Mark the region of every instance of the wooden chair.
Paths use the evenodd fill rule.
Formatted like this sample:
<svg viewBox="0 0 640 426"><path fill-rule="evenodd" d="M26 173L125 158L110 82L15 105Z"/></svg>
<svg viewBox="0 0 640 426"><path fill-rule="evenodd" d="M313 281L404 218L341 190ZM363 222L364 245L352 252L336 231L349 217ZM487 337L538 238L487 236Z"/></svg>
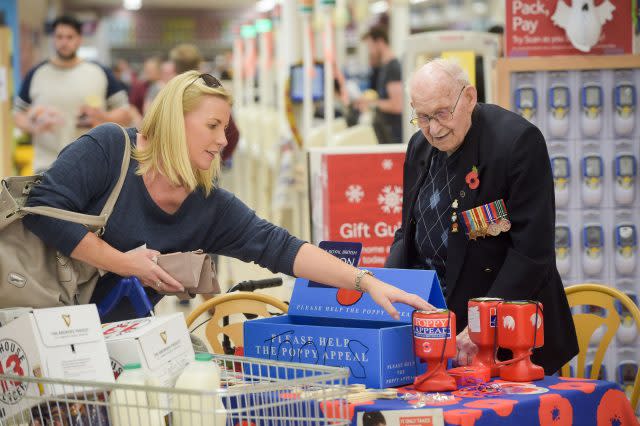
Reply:
<svg viewBox="0 0 640 426"><path fill-rule="evenodd" d="M232 322L232 317L228 325L223 325L223 318L238 314L244 319L244 314L249 314L264 318L273 316L269 308L274 308L286 314L289 308L286 303L272 296L266 294L247 292L239 292L237 293L229 293L217 296L199 305L188 316L186 320L188 328L204 313L215 307L214 314L206 325L205 335L214 352L218 354L225 354L224 349L221 343L224 334L228 336L234 346L243 347L243 321Z"/></svg>
<svg viewBox="0 0 640 426"><path fill-rule="evenodd" d="M584 378L585 372L585 363L590 340L594 332L600 327L604 325L606 329L601 340L598 345L593 361L590 378L597 379L607 349L618 330L621 320L615 305L617 299L632 315L640 335L640 310L628 296L619 290L599 284L586 283L570 286L565 289L570 307L576 307L585 305L596 306L606 310L606 316L600 316L592 313L574 312L573 317L579 345L579 352L577 359L576 377ZM635 411L640 395L640 368L635 379L630 403ZM561 376L570 376L570 368L568 363L561 368Z"/></svg>

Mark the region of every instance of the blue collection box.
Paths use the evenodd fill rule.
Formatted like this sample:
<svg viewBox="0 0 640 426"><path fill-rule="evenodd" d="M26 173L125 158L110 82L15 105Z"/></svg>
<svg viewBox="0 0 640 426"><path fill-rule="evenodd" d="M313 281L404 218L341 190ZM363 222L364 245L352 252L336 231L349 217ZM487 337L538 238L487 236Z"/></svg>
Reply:
<svg viewBox="0 0 640 426"><path fill-rule="evenodd" d="M366 294L340 292L335 288L297 278L292 295L288 315L248 321L244 323L244 356L282 361L344 367L350 371L349 383L364 383L367 387L381 388L405 385L413 382L415 375L424 372L425 366L417 363L413 350L411 316L413 308L400 303L394 304L400 315L400 320L394 320ZM412 293L418 294L434 306L442 308L446 306L435 271L396 269L369 268L379 279Z"/></svg>

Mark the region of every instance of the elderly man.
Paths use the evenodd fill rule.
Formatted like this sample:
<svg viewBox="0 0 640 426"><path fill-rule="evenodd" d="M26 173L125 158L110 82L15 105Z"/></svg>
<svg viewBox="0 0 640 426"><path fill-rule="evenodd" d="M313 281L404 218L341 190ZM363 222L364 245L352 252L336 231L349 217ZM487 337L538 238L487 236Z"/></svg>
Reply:
<svg viewBox="0 0 640 426"><path fill-rule="evenodd" d="M433 269L437 272L449 307L457 315L458 337L458 363L467 364L477 349L469 339L467 331L467 303L470 298L486 296L515 300L539 300L543 305L545 322L544 347L534 352L534 362L544 367L546 375L554 373L578 352L575 330L561 280L555 264L554 235L555 210L552 174L545 140L539 129L520 116L494 105L477 103L477 93L463 70L457 64L438 58L419 69L409 83L411 103L414 110L412 123L421 129L410 139L404 167L404 195L402 227L397 231L386 267Z"/></svg>

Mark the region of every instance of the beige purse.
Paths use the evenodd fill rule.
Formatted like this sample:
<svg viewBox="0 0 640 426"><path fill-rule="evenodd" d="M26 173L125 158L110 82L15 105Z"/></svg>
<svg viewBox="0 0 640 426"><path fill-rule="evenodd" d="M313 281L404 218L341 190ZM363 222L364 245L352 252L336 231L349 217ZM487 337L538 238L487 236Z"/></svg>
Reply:
<svg viewBox="0 0 640 426"><path fill-rule="evenodd" d="M182 299L192 298L197 294L216 294L220 293L220 288L216 276L215 266L211 257L201 250L190 252L178 252L160 255L157 258L157 264L170 275L184 286L186 292L172 293L162 293L175 295Z"/></svg>
<svg viewBox="0 0 640 426"><path fill-rule="evenodd" d="M0 193L0 308L24 306L38 308L88 303L99 277L97 269L87 264L65 256L46 244L24 226L21 219L28 214L38 214L85 225L97 235L101 236L121 190L129 165L131 148L128 134L122 129L125 136L125 148L119 178L99 216L78 213L46 206L32 207L24 207L32 187L40 183L42 176L30 176L8 177L1 180Z"/></svg>

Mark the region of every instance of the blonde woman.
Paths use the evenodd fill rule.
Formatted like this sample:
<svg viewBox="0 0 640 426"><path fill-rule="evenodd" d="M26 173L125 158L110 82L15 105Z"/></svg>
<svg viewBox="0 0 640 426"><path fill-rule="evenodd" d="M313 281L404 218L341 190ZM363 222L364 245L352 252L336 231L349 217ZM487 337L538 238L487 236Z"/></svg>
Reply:
<svg viewBox="0 0 640 426"><path fill-rule="evenodd" d="M67 255L109 272L98 282L91 301L100 301L121 277L138 276L154 305L163 297L157 291L181 291L183 286L154 262L153 258L161 253L198 249L257 263L274 271L307 278L342 288L354 289L358 277L361 289L370 293L374 300L394 318L399 316L392 303L399 302L421 309L432 309L430 305L421 298L398 289L352 267L314 246L292 236L285 230L257 217L253 211L230 193L215 186L220 166L220 155L226 145L225 130L230 118L231 97L212 75L191 71L176 76L165 86L151 105L139 130L132 128L126 130L134 146L127 176L117 202L101 239L80 225L35 215L23 219L28 228L47 243ZM98 215L117 179L124 150L124 135L116 124L104 124L93 129L66 148L30 195L29 205L45 205ZM105 320L115 320L134 317L133 308L124 303ZM135 250L143 245L147 248Z"/></svg>

